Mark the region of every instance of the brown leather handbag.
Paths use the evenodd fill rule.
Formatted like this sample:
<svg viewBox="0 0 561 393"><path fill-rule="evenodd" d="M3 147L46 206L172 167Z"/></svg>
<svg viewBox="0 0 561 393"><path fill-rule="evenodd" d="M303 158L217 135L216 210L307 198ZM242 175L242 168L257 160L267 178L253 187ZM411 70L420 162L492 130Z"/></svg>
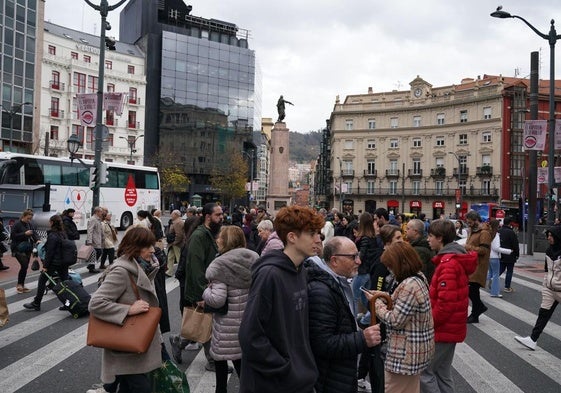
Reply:
<svg viewBox="0 0 561 393"><path fill-rule="evenodd" d="M157 307L150 307L148 312L143 313L126 317L123 325L111 323L97 318L90 313L87 334L87 345L97 347L124 352L139 353L145 353L148 349L152 341L160 320L162 312L161 308ZM129 273L130 280L137 299L141 299L139 293L138 288L131 274Z"/></svg>

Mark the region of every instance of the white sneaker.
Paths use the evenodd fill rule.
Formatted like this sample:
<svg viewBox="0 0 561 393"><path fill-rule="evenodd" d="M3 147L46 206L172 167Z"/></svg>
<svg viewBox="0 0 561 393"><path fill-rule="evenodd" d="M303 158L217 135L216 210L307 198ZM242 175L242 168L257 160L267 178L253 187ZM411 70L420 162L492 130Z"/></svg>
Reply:
<svg viewBox="0 0 561 393"><path fill-rule="evenodd" d="M194 342L189 344L185 347L185 350L192 351L197 351L201 349L202 345L199 343Z"/></svg>
<svg viewBox="0 0 561 393"><path fill-rule="evenodd" d="M515 336L514 339L528 348L534 351L537 345L537 342L533 341L530 336L523 337L519 336Z"/></svg>
<svg viewBox="0 0 561 393"><path fill-rule="evenodd" d="M107 393L107 392L103 387L102 385L96 384L97 385L93 385L93 389L90 389L85 392L87 393Z"/></svg>
<svg viewBox="0 0 561 393"><path fill-rule="evenodd" d="M364 378L362 379L358 379L358 392L372 393L371 392L371 386L369 382L365 379Z"/></svg>

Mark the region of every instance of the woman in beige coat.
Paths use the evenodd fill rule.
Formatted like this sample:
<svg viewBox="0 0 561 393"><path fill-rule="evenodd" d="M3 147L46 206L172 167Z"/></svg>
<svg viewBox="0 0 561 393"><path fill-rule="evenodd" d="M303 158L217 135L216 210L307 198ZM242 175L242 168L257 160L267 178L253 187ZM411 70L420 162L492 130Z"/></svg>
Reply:
<svg viewBox="0 0 561 393"><path fill-rule="evenodd" d="M210 353L215 362L216 372L216 393L227 393L227 385L228 371L227 360L232 361L239 377L241 362L241 350L238 338L239 329L247 301L251 280L251 266L260 256L255 252L246 248L245 236L243 230L236 226L226 226L221 229L217 239L217 244L220 255L213 260L206 270L206 278L209 282L209 286L204 290L203 299L206 305L217 309L227 304L228 309L225 315L214 313Z"/></svg>
<svg viewBox="0 0 561 393"><path fill-rule="evenodd" d="M154 249L155 237L149 229L141 227L135 227L127 231L120 244L118 252L118 259L108 267L100 279L101 285L93 295L89 304L89 310L92 315L105 321L122 325L127 316L140 314L148 311L149 307L158 307L158 302L153 281L158 269L159 264L153 255ZM161 366L162 362L161 351L162 338L158 328L148 350L143 354L119 352L103 348L101 379L106 391L114 391L118 384L120 393L151 393L151 388L147 373ZM136 282L141 300L137 300L131 281L130 276Z"/></svg>

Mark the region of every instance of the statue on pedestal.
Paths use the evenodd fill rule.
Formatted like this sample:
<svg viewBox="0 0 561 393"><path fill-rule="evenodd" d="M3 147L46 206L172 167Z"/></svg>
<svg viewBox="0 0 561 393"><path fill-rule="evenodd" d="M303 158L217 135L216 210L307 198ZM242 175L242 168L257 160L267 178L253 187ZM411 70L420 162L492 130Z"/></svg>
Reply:
<svg viewBox="0 0 561 393"><path fill-rule="evenodd" d="M284 99L282 95L281 95L277 103L277 108L279 117L278 118L277 122L281 122L284 120L285 116L285 103L288 104L293 105L292 103Z"/></svg>

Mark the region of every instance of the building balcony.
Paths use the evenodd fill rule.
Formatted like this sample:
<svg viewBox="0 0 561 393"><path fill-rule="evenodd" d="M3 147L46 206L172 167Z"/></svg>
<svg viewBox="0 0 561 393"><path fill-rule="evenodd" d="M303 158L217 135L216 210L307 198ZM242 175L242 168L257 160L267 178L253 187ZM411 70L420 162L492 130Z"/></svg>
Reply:
<svg viewBox="0 0 561 393"><path fill-rule="evenodd" d="M432 168L431 171L430 176L434 178L445 178L446 176L446 168L444 167L438 167L436 168Z"/></svg>
<svg viewBox="0 0 561 393"><path fill-rule="evenodd" d="M128 100L129 105L133 105L138 106L141 104L141 100L140 97L129 97Z"/></svg>
<svg viewBox="0 0 561 393"><path fill-rule="evenodd" d="M51 80L49 83L50 89L53 91L57 92L61 92L65 91L65 84L55 80Z"/></svg>
<svg viewBox="0 0 561 393"><path fill-rule="evenodd" d="M453 176L456 177L459 175L465 178L467 176L469 176L469 168L465 167L466 168L462 167L459 171L458 168L454 168L453 171Z"/></svg>
<svg viewBox="0 0 561 393"><path fill-rule="evenodd" d="M398 169L387 169L385 173L386 175L386 177L393 178L399 178L400 174L400 170Z"/></svg>
<svg viewBox="0 0 561 393"><path fill-rule="evenodd" d="M50 117L52 118L56 118L60 119L64 118L64 111L57 108L49 108Z"/></svg>
<svg viewBox="0 0 561 393"><path fill-rule="evenodd" d="M346 178L352 177L350 178L354 177L354 173L355 171L351 169L346 169L342 170L341 174L343 178L348 177Z"/></svg>
<svg viewBox="0 0 561 393"><path fill-rule="evenodd" d="M377 178L377 170L364 170L363 172L363 176L366 178Z"/></svg>
<svg viewBox="0 0 561 393"><path fill-rule="evenodd" d="M407 188L403 189L400 187L395 188L387 187L383 187L379 188L377 187L371 192L367 193L366 190L361 188L360 193L362 195L387 196L396 196L419 197L455 197L455 189L447 189L425 188L415 189L417 188Z"/></svg>
<svg viewBox="0 0 561 393"><path fill-rule="evenodd" d="M127 127L130 129L139 129L140 127L140 122L130 122L130 120L127 124Z"/></svg>
<svg viewBox="0 0 561 393"><path fill-rule="evenodd" d="M471 187L467 190L465 195L470 196L474 196L493 197L498 198L498 189L496 188L479 188Z"/></svg>
<svg viewBox="0 0 561 393"><path fill-rule="evenodd" d="M118 125L118 121L119 119L113 117L113 118L108 117L110 118L104 118L104 124L108 126L115 127L119 126Z"/></svg>
<svg viewBox="0 0 561 393"><path fill-rule="evenodd" d="M411 178L421 178L422 176L422 169L409 169L408 172L408 177Z"/></svg>
<svg viewBox="0 0 561 393"><path fill-rule="evenodd" d="M493 174L493 167L488 165L483 165L485 166L477 167L476 168L476 174L477 176L486 177L491 177Z"/></svg>

